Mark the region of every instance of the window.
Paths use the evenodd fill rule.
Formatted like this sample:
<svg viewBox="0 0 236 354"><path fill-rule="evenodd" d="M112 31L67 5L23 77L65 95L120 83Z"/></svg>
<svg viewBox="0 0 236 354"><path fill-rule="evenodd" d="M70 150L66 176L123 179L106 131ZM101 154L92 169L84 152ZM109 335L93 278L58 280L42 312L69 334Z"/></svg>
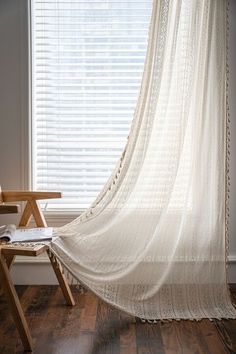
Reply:
<svg viewBox="0 0 236 354"><path fill-rule="evenodd" d="M125 145L140 87L146 52L148 33L152 4L151 0L31 0L32 28L32 121L33 188L40 190L52 190L62 191L64 198L49 204L47 208L76 209L85 209L94 200L110 175Z"/></svg>

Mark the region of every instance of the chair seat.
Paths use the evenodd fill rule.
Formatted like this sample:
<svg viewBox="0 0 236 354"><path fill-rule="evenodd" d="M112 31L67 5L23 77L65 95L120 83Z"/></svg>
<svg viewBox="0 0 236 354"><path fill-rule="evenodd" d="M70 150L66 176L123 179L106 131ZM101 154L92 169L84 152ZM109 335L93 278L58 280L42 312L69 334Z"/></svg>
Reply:
<svg viewBox="0 0 236 354"><path fill-rule="evenodd" d="M15 256L27 256L36 257L48 250L49 247L46 245L34 245L25 247L23 246L9 246L6 244L1 246L0 245L1 253L4 254L6 256L10 256L8 255Z"/></svg>

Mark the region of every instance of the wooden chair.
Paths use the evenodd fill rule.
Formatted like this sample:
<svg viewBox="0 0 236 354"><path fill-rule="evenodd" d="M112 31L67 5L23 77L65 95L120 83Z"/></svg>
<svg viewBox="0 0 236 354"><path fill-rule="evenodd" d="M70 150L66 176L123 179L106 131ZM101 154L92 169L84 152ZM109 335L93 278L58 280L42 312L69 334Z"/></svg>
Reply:
<svg viewBox="0 0 236 354"><path fill-rule="evenodd" d="M66 279L62 272L61 266L50 253L48 245L41 245L29 247L9 246L6 244L0 244L0 277L2 289L6 296L7 301L23 344L25 350L31 351L33 347L33 341L16 291L11 277L10 270L16 256L25 256L36 257L45 252L47 253L56 276L66 301L69 306L74 306L75 304L72 294ZM11 191L0 191L0 214L17 213L19 210L19 205L10 204L4 204L7 202L14 202L27 201L19 223L19 227L26 227L27 226L32 215L33 215L37 227L46 227L47 224L39 205L38 200L53 198L61 198L61 193L55 192Z"/></svg>

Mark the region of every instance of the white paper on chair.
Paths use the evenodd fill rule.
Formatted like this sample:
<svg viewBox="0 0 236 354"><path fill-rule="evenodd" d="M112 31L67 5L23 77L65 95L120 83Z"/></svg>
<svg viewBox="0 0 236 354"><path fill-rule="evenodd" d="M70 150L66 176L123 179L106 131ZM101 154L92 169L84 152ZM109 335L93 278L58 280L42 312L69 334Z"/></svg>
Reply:
<svg viewBox="0 0 236 354"><path fill-rule="evenodd" d="M0 227L0 241L11 242L31 242L50 241L52 238L53 227L39 228L34 228L16 229L15 225L9 224L11 225L5 225Z"/></svg>
<svg viewBox="0 0 236 354"><path fill-rule="evenodd" d="M16 226L13 224L8 224L10 225L6 225L0 226L0 242L9 242L11 241L14 234L16 230Z"/></svg>

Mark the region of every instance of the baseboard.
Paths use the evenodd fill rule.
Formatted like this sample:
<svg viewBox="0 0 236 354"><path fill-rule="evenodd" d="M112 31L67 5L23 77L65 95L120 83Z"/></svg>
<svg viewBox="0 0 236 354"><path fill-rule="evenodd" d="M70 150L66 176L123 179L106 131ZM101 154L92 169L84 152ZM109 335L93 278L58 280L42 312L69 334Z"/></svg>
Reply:
<svg viewBox="0 0 236 354"><path fill-rule="evenodd" d="M236 254L234 255L230 255L229 258L228 273L228 277L229 283L235 284L236 282Z"/></svg>
<svg viewBox="0 0 236 354"><path fill-rule="evenodd" d="M41 256L36 258L26 257L19 257L16 261L12 268L12 273L13 279L15 284L20 285L53 285L57 284L57 280L52 269L48 259L46 255ZM229 259L228 278L230 283L236 283L236 255L229 255Z"/></svg>

